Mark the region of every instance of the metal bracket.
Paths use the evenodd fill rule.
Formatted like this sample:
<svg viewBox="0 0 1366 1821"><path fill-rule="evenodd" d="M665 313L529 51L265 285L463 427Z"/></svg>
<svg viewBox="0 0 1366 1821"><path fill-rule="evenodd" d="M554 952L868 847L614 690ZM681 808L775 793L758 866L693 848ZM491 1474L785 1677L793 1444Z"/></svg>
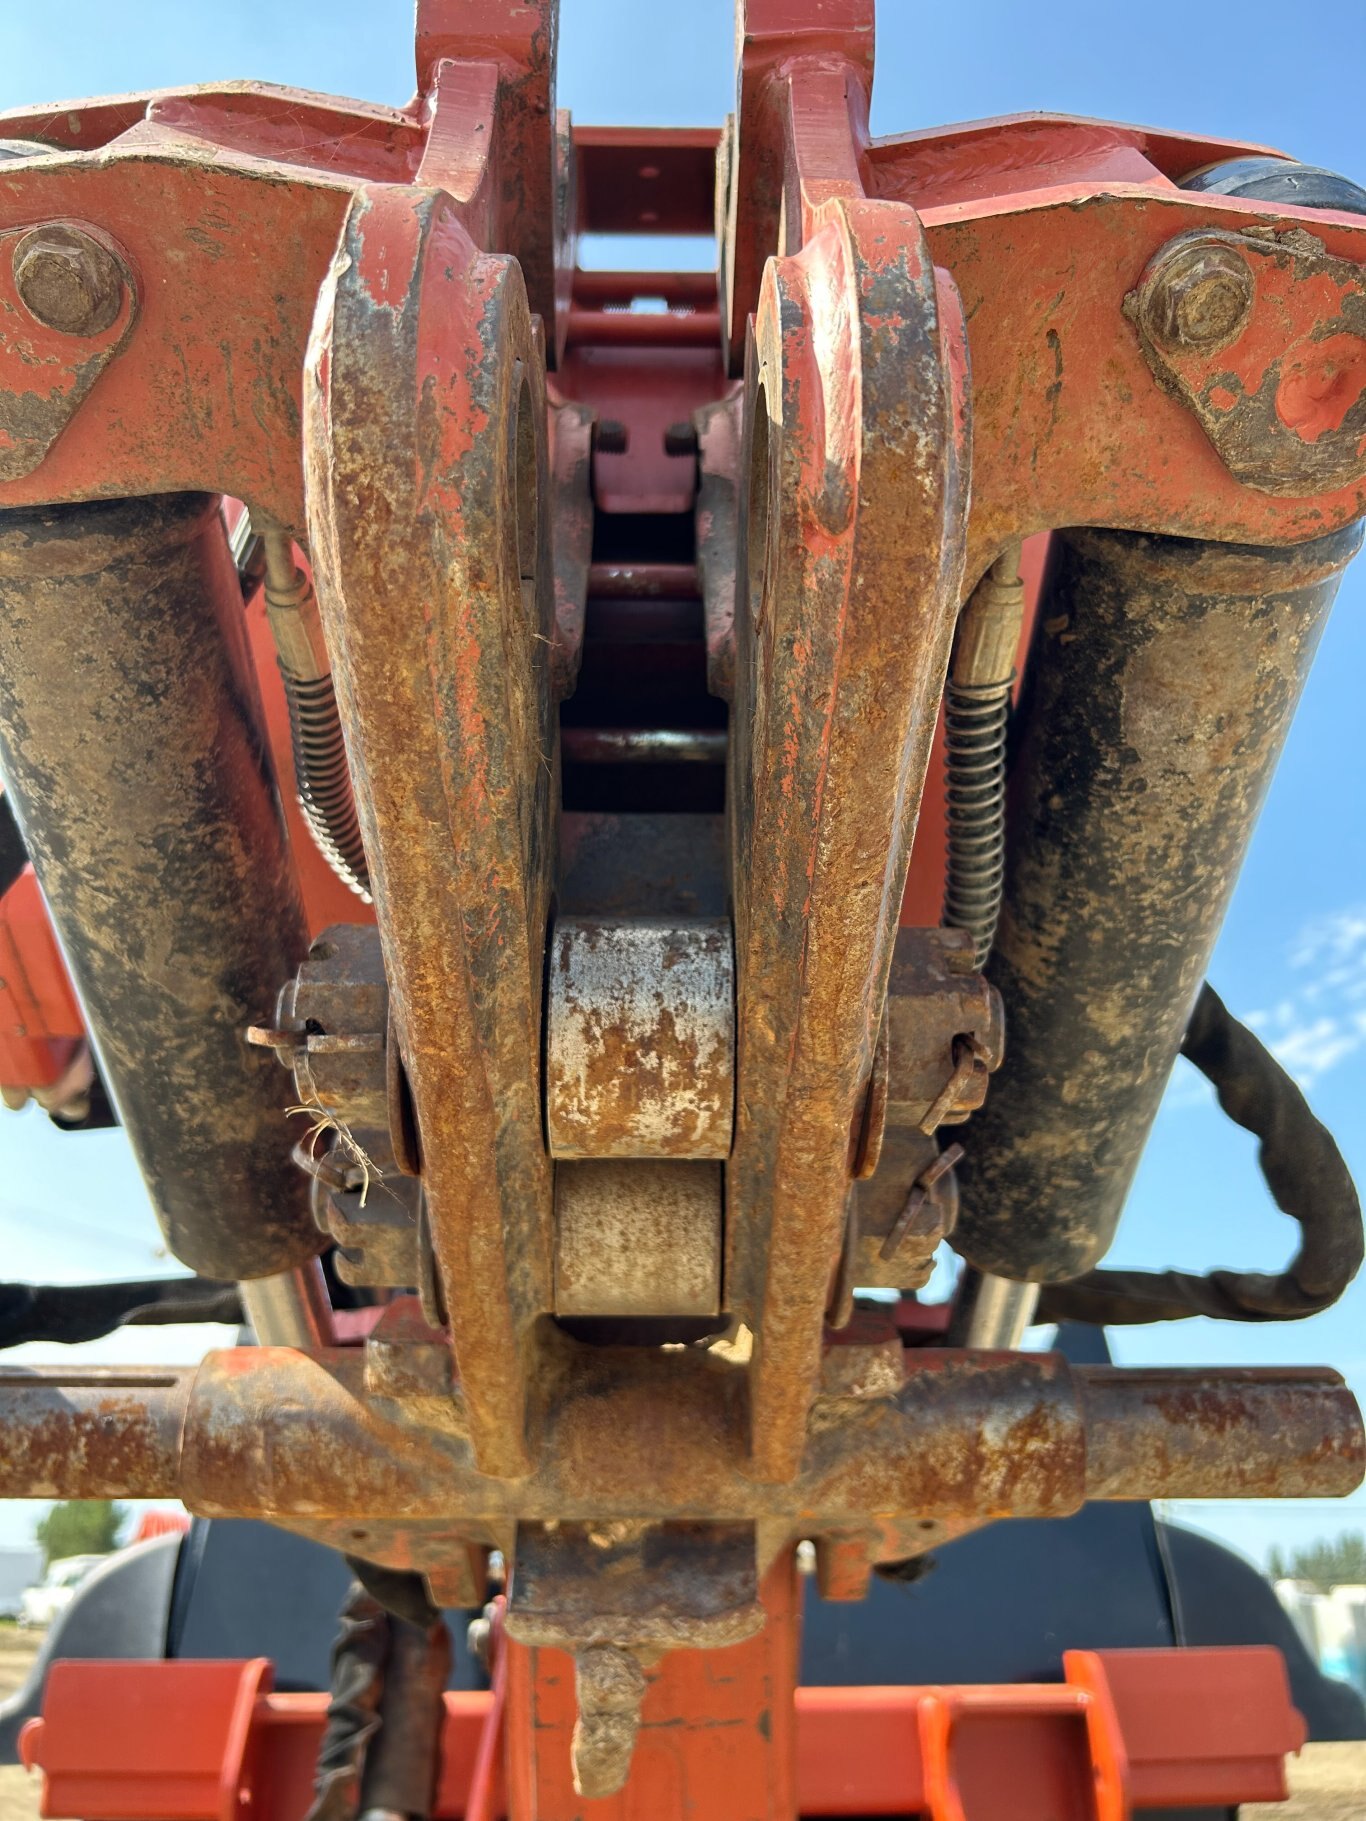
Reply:
<svg viewBox="0 0 1366 1821"><path fill-rule="evenodd" d="M1245 233L1204 230L1177 236L1159 251L1124 304L1158 384L1191 409L1231 473L1250 488L1288 498L1308 498L1352 486L1366 476L1366 266L1328 254L1322 241L1301 227L1287 230L1252 225Z"/></svg>

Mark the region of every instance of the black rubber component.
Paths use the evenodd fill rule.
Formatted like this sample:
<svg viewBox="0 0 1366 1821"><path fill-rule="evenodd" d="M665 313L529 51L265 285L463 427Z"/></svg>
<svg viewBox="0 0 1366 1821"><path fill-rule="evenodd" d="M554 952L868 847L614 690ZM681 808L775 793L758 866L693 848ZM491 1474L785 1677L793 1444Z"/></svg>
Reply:
<svg viewBox="0 0 1366 1821"><path fill-rule="evenodd" d="M128 1135L171 1251L194 1271L221 1280L268 1276L309 1259L326 1243L310 1216L308 1178L290 1163L289 1081L272 1056L245 1043L246 1026L270 1015L278 990L308 950L307 928L264 738L237 581L218 498L200 493L0 512L0 770L92 1028L102 1073Z"/></svg>
<svg viewBox="0 0 1366 1821"><path fill-rule="evenodd" d="M1207 1274L1096 1271L1067 1284L1044 1287L1036 1316L1041 1321L1081 1321L1110 1326L1180 1319L1196 1315L1237 1321L1292 1321L1323 1311L1338 1300L1357 1274L1363 1259L1362 1208L1349 1171L1334 1138L1313 1114L1297 1085L1252 1032L1232 1017L1209 984L1204 985L1181 1050L1215 1086L1222 1109L1238 1125L1258 1136L1260 1169L1278 1208L1301 1225L1301 1245L1293 1262L1281 1273L1219 1271Z"/></svg>
<svg viewBox="0 0 1366 1821"><path fill-rule="evenodd" d="M977 1268L1020 1281L1061 1282L1093 1269L1108 1247L1179 1048L1254 826L1343 570L1361 545L1360 525L1289 549L1265 549L1114 531L1060 531L1052 537L1012 768L1005 909L987 971L1004 998L1007 1056L968 1132L954 1245Z"/></svg>
<svg viewBox="0 0 1366 1821"><path fill-rule="evenodd" d="M36 1285L0 1282L0 1349L36 1342L78 1344L102 1337L125 1325L160 1325L210 1322L238 1325L244 1320L238 1285L200 1278L172 1278L83 1285Z"/></svg>
<svg viewBox="0 0 1366 1821"><path fill-rule="evenodd" d="M1324 168L1271 157L1250 156L1224 162L1186 178L1179 187L1201 193L1239 197L1300 208L1320 208L1366 215L1366 189Z"/></svg>
<svg viewBox="0 0 1366 1821"><path fill-rule="evenodd" d="M0 897L4 896L22 873L28 862L28 855L8 797L0 789Z"/></svg>

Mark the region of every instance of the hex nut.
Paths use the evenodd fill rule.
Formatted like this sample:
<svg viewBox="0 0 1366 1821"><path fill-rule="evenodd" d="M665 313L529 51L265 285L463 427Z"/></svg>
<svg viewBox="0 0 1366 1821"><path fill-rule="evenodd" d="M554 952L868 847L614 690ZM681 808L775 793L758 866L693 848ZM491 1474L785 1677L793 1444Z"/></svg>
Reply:
<svg viewBox="0 0 1366 1821"><path fill-rule="evenodd" d="M106 246L80 229L57 223L34 228L19 239L13 254L13 274L18 297L35 320L43 326L70 335L89 337L103 333L116 322L124 300L125 278L118 259Z"/></svg>
<svg viewBox="0 0 1366 1821"><path fill-rule="evenodd" d="M1184 246L1175 252L1149 281L1144 311L1151 336L1170 349L1198 349L1211 351L1234 340L1251 314L1256 284L1246 258L1233 246L1206 242Z"/></svg>

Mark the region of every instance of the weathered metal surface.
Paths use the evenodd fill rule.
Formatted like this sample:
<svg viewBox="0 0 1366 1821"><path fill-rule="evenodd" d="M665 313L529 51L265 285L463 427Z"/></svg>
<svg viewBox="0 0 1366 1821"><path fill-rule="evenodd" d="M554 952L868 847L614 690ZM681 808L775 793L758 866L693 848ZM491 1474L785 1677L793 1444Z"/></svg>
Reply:
<svg viewBox="0 0 1366 1821"><path fill-rule="evenodd" d="M777 1821L798 1811L794 1699L802 1596L789 1549L769 1570L760 1588L767 1622L753 1637L717 1655L695 1651L671 1652L644 1665L646 1685L628 1789L594 1808L607 1821L627 1821L628 1816L725 1815L728 1821ZM570 1656L548 1647L527 1647L508 1640L508 1737L526 1743L507 1752L509 1813L518 1816L573 1816L585 1812L572 1783L571 1734L576 1726L577 1675Z"/></svg>
<svg viewBox="0 0 1366 1821"><path fill-rule="evenodd" d="M384 1308L365 1344L364 1390L378 1411L401 1421L405 1416L423 1426L465 1436L468 1430L455 1388L454 1362L448 1333L428 1325L418 1298L398 1296Z"/></svg>
<svg viewBox="0 0 1366 1821"><path fill-rule="evenodd" d="M72 224L117 250L140 286L138 328L81 408L82 434L32 472L0 478L3 504L204 488L232 493L294 530L303 526L299 437L303 351L314 304L352 195L364 182L440 184L480 246L519 253L537 311L562 335L568 309L568 285L555 279L556 247L572 266L572 222L562 218L573 187L557 174L553 88L555 21L551 0L506 7L494 25L487 5L427 0L418 22L419 97L405 110L332 100L252 83L10 111L0 118L0 133L43 142L33 158L0 161L0 236L46 222ZM131 319L128 309L109 331L78 346L82 371L62 384L86 394ZM221 272L229 265L255 274L225 316ZM54 364L59 333L42 330L41 359ZM9 281L9 257L0 252L0 292ZM32 375L5 390L32 394Z"/></svg>
<svg viewBox="0 0 1366 1821"><path fill-rule="evenodd" d="M0 1400L13 1407L14 1425L6 1418L0 1438L0 1472L8 1482L27 1486L26 1498L62 1498L62 1482L73 1477L91 1489L83 1497L158 1496L151 1488L165 1484L179 1450L194 1369L92 1367L46 1379L28 1368L0 1365ZM116 1486L139 1490L118 1493Z"/></svg>
<svg viewBox="0 0 1366 1821"><path fill-rule="evenodd" d="M737 384L721 399L696 414L699 469L696 515L697 569L705 610L708 689L728 702L734 693L735 625L738 563L744 392Z"/></svg>
<svg viewBox="0 0 1366 1821"><path fill-rule="evenodd" d="M964 1154L962 1145L953 1144L937 1156L917 1175L902 1207L879 1249L879 1261L886 1266L893 1266L903 1246L909 1238L919 1241L919 1250L938 1223L935 1219L933 1194L936 1187L949 1176Z"/></svg>
<svg viewBox="0 0 1366 1821"><path fill-rule="evenodd" d="M720 1313L722 1270L722 1175L717 1163L673 1161L586 1161L556 1165L554 1311L561 1316L714 1316Z"/></svg>
<svg viewBox="0 0 1366 1821"><path fill-rule="evenodd" d="M1351 259L1329 257L1322 241L1301 227L1280 231L1254 223L1249 233L1198 233L1179 236L1158 253L1125 304L1157 381L1194 413L1232 474L1246 485L1289 498L1313 497L1354 486L1366 475L1366 267Z"/></svg>
<svg viewBox="0 0 1366 1821"><path fill-rule="evenodd" d="M875 1175L856 1184L854 1195L857 1214L856 1254L852 1279L859 1287L920 1288L928 1281L938 1245L952 1233L957 1218L958 1188L953 1169L939 1172L940 1143L913 1126L888 1128ZM884 1257L893 1228L900 1231L890 1257Z"/></svg>
<svg viewBox="0 0 1366 1821"><path fill-rule="evenodd" d="M626 1784L648 1684L643 1665L664 1649L726 1647L742 1642L762 1628L766 1615L759 1601L755 1533L753 1525L555 1526L519 1525L514 1553L515 1568L505 1622L508 1638L524 1645L564 1649L574 1654L579 1715L572 1742L574 1788L585 1797L608 1797Z"/></svg>
<svg viewBox="0 0 1366 1821"><path fill-rule="evenodd" d="M125 1386L0 1389L0 1488L182 1490L205 1510L254 1512L471 1598L488 1546L541 1563L540 1620L578 1652L580 1789L606 1793L625 1776L638 1719L666 1678L631 1653L676 1644L726 1576L692 1558L675 1600L652 1601L648 1556L660 1519L744 1529L745 1579L798 1536L814 1536L825 1593L856 1597L876 1560L904 1559L997 1515L1067 1512L1085 1496L1348 1490L1361 1472L1360 1418L1333 1378L1084 1374L1051 1360L918 1355L851 1307L854 1282L920 1283L956 1211L955 1156L927 1135L977 1108L1001 1049L999 1005L949 941L924 939L899 976L891 946L960 588L1024 531L1086 521L1279 546L1344 527L1361 509L1363 225L1271 204L1178 190L1183 174L1242 149L1082 121L1006 121L870 142L871 0L753 0L741 9L739 107L722 160L724 337L734 372L756 317L747 383L727 382L713 274L575 273L575 231L706 229L717 162L715 132L573 132L555 110L553 0L421 0L413 106L369 110L253 87L100 102L9 119L50 145L0 165L0 383L29 447L0 452L0 503L227 486L277 522L277 556L304 527L300 422L306 420L309 519L383 946L277 1024L302 1024L300 1095L337 1133L306 1165L344 1277L420 1283L422 1301L387 1308L364 1354L259 1351L149 1383L145 1408ZM1200 816L1245 824L1289 711L1318 605L1227 579L1194 587L1159 579L1171 646L1132 636L1114 670L1047 627L1072 669L1052 722L1116 755L1193 775L1193 747L1245 781L1157 820L1164 847L1136 862L1131 798L1097 785L1080 820L1091 874L1123 850L1109 906L1196 948L1214 924L1227 852ZM722 1297L720 1161L731 1143L732 986L718 969L676 985L611 953L560 1002L541 1081L542 991L553 870L562 915L735 916L740 968L738 1133L727 1186L727 1295ZM967 1134L973 1162L994 1129L1035 1136L1011 1162L1013 1192L1028 1193L1055 1139L1111 1184L1129 1155L1093 1142L1088 1095L1129 1085L1094 1054L1041 1060L1026 1049L1019 1072L1065 1103L1042 1143L1018 1109ZM715 1328L723 1307L737 1319L712 1349L578 1347L546 1314L679 1317ZM1163 1005L1116 1010L1113 977L1087 989L1105 1034L1155 1030L1190 983L1137 943ZM715 768L595 762L715 757L722 718L701 692L733 699L728 882ZM750 1664L739 1723L781 1737L791 1674ZM966 345L958 297L970 318L977 459L968 514ZM591 658L561 753L552 706L574 688L585 645ZM221 272L250 264L254 283L223 313ZM275 622L296 607L293 569L272 581ZM543 1116L565 1162L555 1220ZM556 841L561 758L576 822ZM252 1006L259 1017L299 956L291 950ZM650 640L654 667L612 668ZM407 1177L389 1187L385 1128Z"/></svg>
<svg viewBox="0 0 1366 1821"><path fill-rule="evenodd" d="M96 236L66 224L54 223L31 229L12 246L13 281L18 300L37 324L70 336L93 337L111 329L123 311L127 281L126 270L116 254Z"/></svg>
<svg viewBox="0 0 1366 1821"><path fill-rule="evenodd" d="M962 389L962 330L951 291L938 288L911 212L837 199L814 208L802 253L770 263L761 300L748 398L745 606L738 622L731 787L738 986L736 1147L728 1169L728 1299L754 1327L753 1438L757 1471L774 1477L794 1472L819 1358L821 1321L841 1245L905 875L960 588L967 421Z"/></svg>
<svg viewBox="0 0 1366 1821"><path fill-rule="evenodd" d="M365 1527L399 1513L415 1547L425 1524L473 1533L512 1520L778 1520L800 1535L901 1514L953 1522L1068 1513L1089 1497L1343 1496L1361 1483L1366 1447L1359 1408L1337 1374L1323 1369L1125 1369L1070 1367L1059 1355L914 1351L899 1395L818 1400L806 1429L798 1477L782 1483L758 1481L746 1469L742 1367L710 1351L566 1348L535 1471L519 1482L479 1473L470 1444L457 1433L403 1423L393 1402L373 1399L357 1349L311 1355L267 1347L212 1354L195 1370L94 1375L47 1369L0 1374L0 1496L179 1496L203 1515L270 1517L301 1526L353 1519Z"/></svg>
<svg viewBox="0 0 1366 1821"><path fill-rule="evenodd" d="M381 1289L418 1284L421 1274L420 1184L394 1166L387 1133L361 1131L351 1132L351 1146L363 1153L366 1163L358 1168L344 1146L337 1149L338 1161L350 1166L346 1185L330 1185L318 1180L313 1193L315 1216L336 1245L335 1268L342 1283Z"/></svg>
<svg viewBox="0 0 1366 1821"><path fill-rule="evenodd" d="M297 530L303 519L298 472L299 372L311 309L353 189L365 181L442 183L478 244L524 252L542 311L541 255L560 213L573 182L553 173L547 128L552 34L540 5L490 37L453 30L431 39L461 58L424 57L432 89L407 111L336 102L252 84L14 112L0 119L7 134L44 140L42 152L0 166L0 232L67 220L116 239L146 291L137 330L80 407L81 437L62 437L35 472L0 484L5 504L201 487L234 492ZM1366 506L1360 487L1308 502L1274 499L1241 486L1222 465L1187 410L1156 391L1134 336L1117 312L1152 254L1180 231L1295 227L1301 214L1282 205L1173 190L1183 173L1254 148L1066 119L990 122L866 144L863 120L871 40L862 3L806 21L750 7L739 138L750 159L735 198L736 335L757 298L763 259L774 246L787 130L872 191L921 208L936 260L953 273L970 307L978 416L983 430L969 572L980 572L1013 533L1094 517L1139 528L1287 543L1350 521ZM1361 260L1366 230L1319 216L1304 219L1335 258ZM260 279L223 320L216 271L249 261ZM524 168L489 143L520 132L518 107L535 93ZM138 433L149 413L160 427L156 439Z"/></svg>
<svg viewBox="0 0 1366 1821"><path fill-rule="evenodd" d="M519 1525L506 1627L509 1636L519 1643L572 1650L599 1642L646 1650L670 1647L715 1648L741 1642L764 1623L758 1596L755 1531L753 1524L623 1524L596 1529L592 1524Z"/></svg>
<svg viewBox="0 0 1366 1821"><path fill-rule="evenodd" d="M67 220L0 234L0 481L27 475L43 459L107 365L125 343L137 315L137 292L125 256L109 236Z"/></svg>
<svg viewBox="0 0 1366 1821"><path fill-rule="evenodd" d="M1033 652L1024 731L1016 767L1005 903L990 972L1005 1002L1011 1048L984 1110L974 1118L955 1243L972 1264L1007 1277L1064 1280L1093 1267L1109 1243L1170 1071L1343 567L1361 542L1357 527L1288 551L1254 550L1107 532L1057 534Z"/></svg>
<svg viewBox="0 0 1366 1821"><path fill-rule="evenodd" d="M303 1177L289 1164L288 1081L266 1054L245 1044L244 1034L306 951L307 937L246 657L240 594L217 499L193 496L0 514L0 766L100 1048L102 1065L171 1251L205 1276L251 1279L286 1269L320 1250Z"/></svg>
<svg viewBox="0 0 1366 1821"><path fill-rule="evenodd" d="M22 318L45 361L78 362L86 375L77 435L60 435L36 467L0 479L0 502L12 504L205 488L247 498L283 524L299 527L303 518L299 464L299 393L304 345L316 295L335 244L352 185L334 172L292 164L293 140L331 133L335 145L348 135L353 160L362 167L376 158L398 178L404 167L404 150L396 141L417 136L409 121L392 110L358 108L348 115L303 105L295 93L133 97L120 112L78 108L20 118L19 124L55 138L59 154L0 164L0 229L22 230L42 221L75 222L115 244L138 279L136 332L126 336L132 304L104 335L76 342ZM225 314L222 274L226 268L254 273ZM97 157L71 148L69 117L101 148ZM5 392L23 394L33 385L31 366L21 383L5 368ZM229 141L213 159L205 142L217 132ZM0 291L10 282L8 256L0 257Z"/></svg>
<svg viewBox="0 0 1366 1821"><path fill-rule="evenodd" d="M278 669L289 715L293 768L298 804L314 842L332 870L368 904L368 866L359 829L339 715L317 601L309 575L297 564L291 539L277 527L266 524L260 531L264 561L263 590L266 615L276 648Z"/></svg>
<svg viewBox="0 0 1366 1821"><path fill-rule="evenodd" d="M562 348L569 293L561 275L573 268L573 219L566 212L573 190L560 171L555 94L558 0L418 0L415 34L415 63L420 97L429 97L429 131L417 180L441 186L458 201L468 229L482 248L516 251L532 311L543 319L554 348Z"/></svg>
<svg viewBox="0 0 1366 1821"><path fill-rule="evenodd" d="M819 96L815 112L822 178L832 165L858 185L858 161L867 144L867 115L872 83L875 25L875 0L742 0L737 7L737 104L722 151L724 159L720 197L725 206L722 274L727 339L732 373L740 373L745 358L745 322L759 294L766 260L778 246L785 203L789 237L799 232L800 204L795 192L792 152L793 117Z"/></svg>
<svg viewBox="0 0 1366 1821"><path fill-rule="evenodd" d="M552 517L551 532L554 567L555 622L552 667L554 693L558 699L572 694L581 660L593 531L593 506L591 490L593 413L586 407L568 401L552 403L548 418Z"/></svg>
<svg viewBox="0 0 1366 1821"><path fill-rule="evenodd" d="M971 933L959 929L905 929L896 933L885 1014L888 1033L887 1093L884 1117L888 1127L933 1131L938 1125L962 1123L986 1098L988 1076L1000 1067L1005 1051L1005 1022L999 994L976 969ZM981 1066L963 1069L964 1051ZM951 1083L954 1090L947 1103L943 1098Z"/></svg>
<svg viewBox="0 0 1366 1821"><path fill-rule="evenodd" d="M1360 1477L1361 1414L1344 1426L1335 1408L1334 1375L1312 1368L1282 1368L1273 1376L1252 1367L1213 1374L1197 1368L1143 1375L1127 1382L1121 1370L1095 1368L1081 1380L1082 1407L1087 1428L1087 1489L1092 1497L1132 1497L1139 1486L1145 1499L1182 1495L1169 1489L1199 1481L1211 1489L1204 1497L1256 1498L1262 1478L1260 1452L1278 1460L1277 1497L1312 1497L1311 1487L1329 1482L1344 1486L1354 1471ZM1308 1440L1318 1427L1318 1443Z"/></svg>
<svg viewBox="0 0 1366 1821"><path fill-rule="evenodd" d="M530 1328L551 1299L551 1175L541 1136L541 990L553 841L550 785L552 588L548 550L543 376L520 276L511 260L481 256L439 192L393 188L360 193L321 301L309 358L305 427L311 544L372 879L400 1052L412 1094L433 1245L481 1461L509 1472L525 1472Z"/></svg>
<svg viewBox="0 0 1366 1821"><path fill-rule="evenodd" d="M611 920L559 917L551 934L547 976L545 1093L547 1141L555 1158L725 1158L731 1147L734 1100L735 998L733 942L728 921Z"/></svg>
<svg viewBox="0 0 1366 1821"><path fill-rule="evenodd" d="M315 1260L292 1271L244 1283L241 1288L243 1309L259 1344L318 1351L334 1345L332 1312L322 1265Z"/></svg>
<svg viewBox="0 0 1366 1821"><path fill-rule="evenodd" d="M1123 306L1150 260L1178 234L1263 227L1282 233L1299 225L1292 216L1264 205L1224 200L1243 212L1237 220L1204 213L1210 198L1168 188L1108 196L1075 188L1002 198L970 222L956 206L928 208L922 217L933 258L955 276L970 326L976 458L967 573L981 574L1009 540L1061 525L1101 524L1201 538L1287 545L1351 523L1366 510L1366 488L1328 475L1308 499L1284 497L1251 487L1231 472L1183 399L1158 385ZM1284 325L1277 310L1249 343L1258 382L1306 336L1310 311ZM1363 224L1312 220L1331 258L1358 263L1366 256ZM1325 326L1340 313L1340 294L1324 292L1319 299Z"/></svg>
<svg viewBox="0 0 1366 1821"><path fill-rule="evenodd" d="M281 987L273 1027L252 1032L255 1039L265 1042L293 1070L298 1103L317 1123L386 1131L389 1119L385 1056L389 1001L378 932L371 925L332 925L314 941L294 977Z"/></svg>
<svg viewBox="0 0 1366 1821"><path fill-rule="evenodd" d="M953 1228L958 1208L953 1166L962 1153L958 1146L942 1153L931 1135L942 1125L962 1123L984 1101L990 1072L999 1066L1003 1052L1004 1023L998 994L974 968L971 934L960 929L902 929L897 932L881 1031L864 1112L842 1274L848 1285L919 1288L928 1278L935 1249Z"/></svg>

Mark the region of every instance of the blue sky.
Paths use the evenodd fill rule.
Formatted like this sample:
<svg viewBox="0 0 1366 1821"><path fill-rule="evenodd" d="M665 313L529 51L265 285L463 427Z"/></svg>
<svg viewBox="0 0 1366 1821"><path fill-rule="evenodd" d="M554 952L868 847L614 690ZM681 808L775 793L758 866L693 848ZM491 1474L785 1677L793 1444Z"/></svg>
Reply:
<svg viewBox="0 0 1366 1821"><path fill-rule="evenodd" d="M1284 9L1259 0L1217 0L1183 11L1178 34L1159 21L1140 31L1132 11L1095 0L1057 0L1042 13L1009 1L951 7L882 0L872 127L881 133L1039 107L1271 143L1366 182L1366 137L1353 85L1366 67L1366 6L1343 7L1305 43L1286 38ZM1366 775L1355 746L1366 703L1366 566L1349 574L1259 828L1210 975L1237 1014L1253 1018L1309 1086L1316 1110L1336 1132L1360 1180L1366 1179ZM67 0L59 12L22 0L0 7L0 106L244 76L398 104L411 93L411 12L406 0L185 5L183 0L145 0L113 17L103 0ZM1110 1261L1129 1266L1278 1268L1293 1251L1293 1228L1273 1209L1256 1175L1252 1140L1227 1124L1186 1064L1179 1064ZM61 1137L34 1113L0 1118L0 1227L6 1276L71 1281L172 1269L119 1134ZM651 6L638 0L564 0L558 99L583 123L718 123L732 103L732 6L725 0ZM1366 1398L1366 1285L1358 1285L1334 1311L1303 1324L1251 1327L1196 1322L1118 1334L1114 1349L1123 1363L1334 1363ZM1366 1524L1366 1497L1339 1505L1183 1505L1177 1514L1263 1558L1268 1547ZM205 1331L128 1332L82 1352L113 1361L184 1358ZM32 1509L0 1503L0 1544L27 1539ZM71 1357L55 1349L27 1349L32 1359Z"/></svg>

